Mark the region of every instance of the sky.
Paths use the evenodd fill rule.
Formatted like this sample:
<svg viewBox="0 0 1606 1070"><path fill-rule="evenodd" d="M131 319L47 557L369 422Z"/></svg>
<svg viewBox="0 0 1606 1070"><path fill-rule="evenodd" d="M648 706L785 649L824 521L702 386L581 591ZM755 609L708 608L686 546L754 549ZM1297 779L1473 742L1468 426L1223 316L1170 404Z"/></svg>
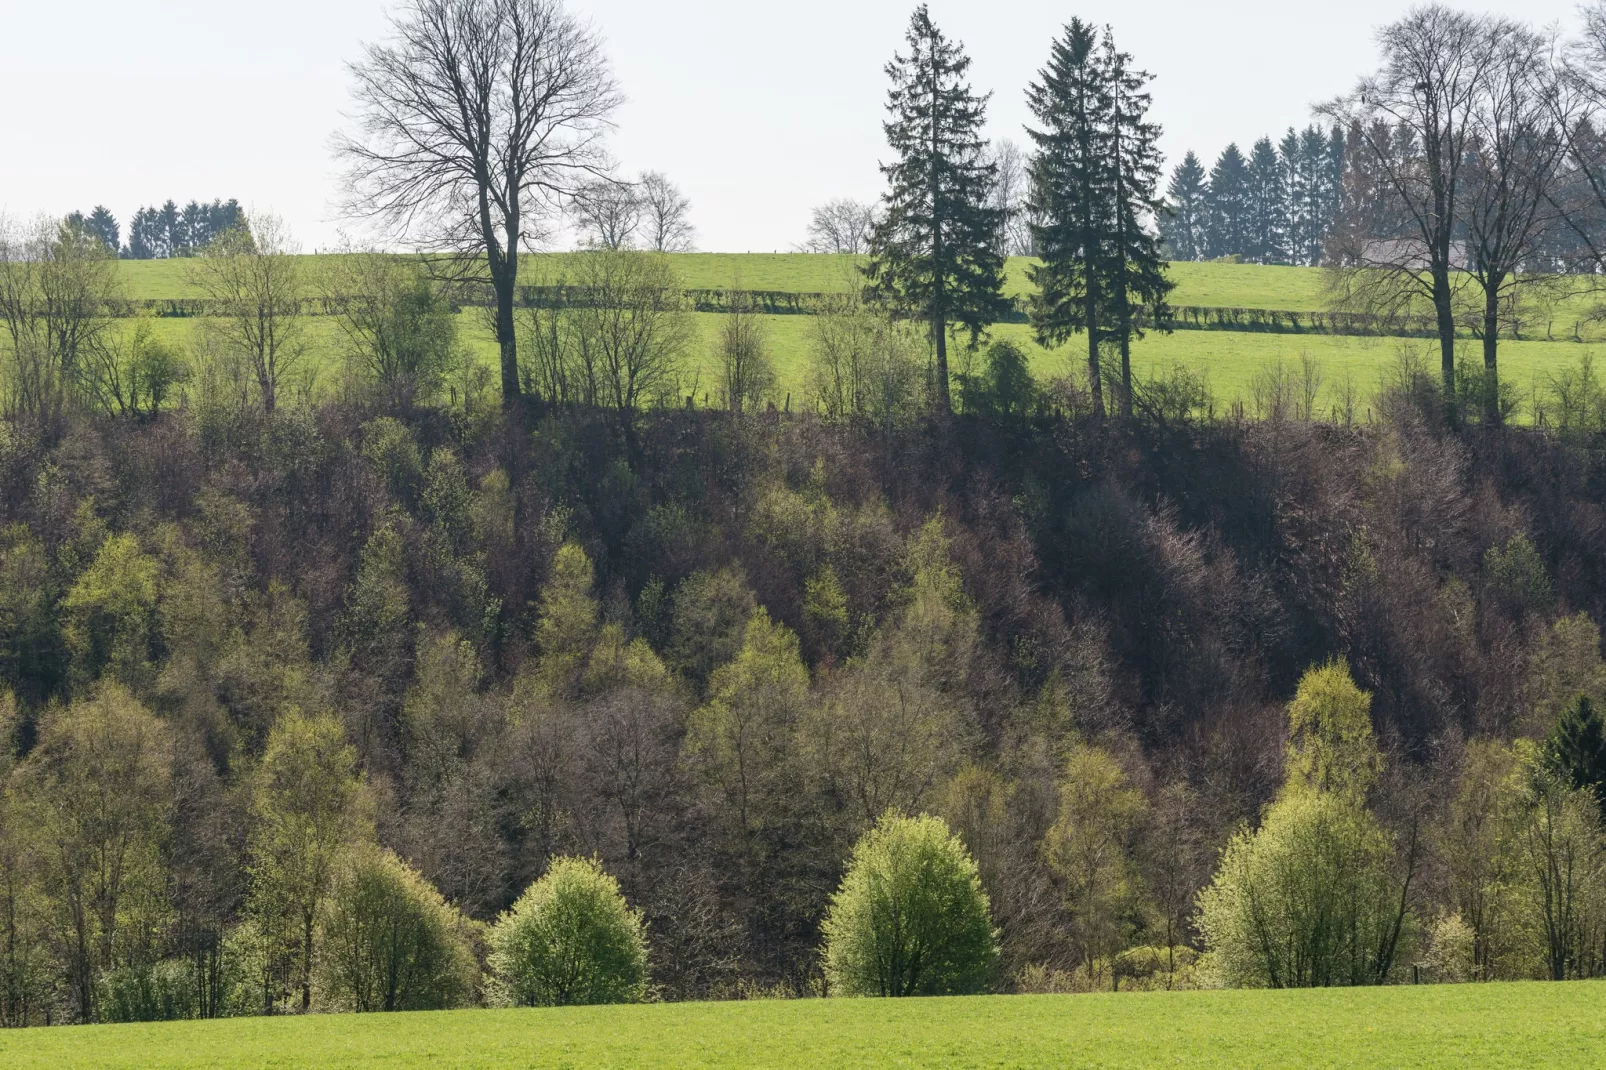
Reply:
<svg viewBox="0 0 1606 1070"><path fill-rule="evenodd" d="M277 212L306 250L333 246L352 225L339 219L332 202L339 173L328 147L350 101L346 63L387 32L386 4L372 0L68 0L0 0L0 210L14 217L108 206L124 223L142 204L234 197L251 210ZM812 206L839 196L870 200L879 193L886 61L901 47L913 0L815 0L786 4L757 0L569 0L569 8L599 31L627 101L618 113L611 148L624 172L663 170L691 197L698 248L711 252L785 251L803 240ZM1024 142L1024 89L1045 62L1051 40L1071 15L1112 27L1119 45L1155 76L1153 117L1165 128L1161 146L1173 162L1191 147L1208 163L1231 140L1242 144L1310 121L1312 105L1341 93L1375 63L1374 29L1408 10L1409 0L1352 0L1332 5L1283 0L1084 0L930 0L933 21L968 48L975 89L991 93L989 135ZM1504 9L1484 3L1451 3L1471 11L1502 11L1540 25L1576 26L1576 0L1505 0Z"/></svg>

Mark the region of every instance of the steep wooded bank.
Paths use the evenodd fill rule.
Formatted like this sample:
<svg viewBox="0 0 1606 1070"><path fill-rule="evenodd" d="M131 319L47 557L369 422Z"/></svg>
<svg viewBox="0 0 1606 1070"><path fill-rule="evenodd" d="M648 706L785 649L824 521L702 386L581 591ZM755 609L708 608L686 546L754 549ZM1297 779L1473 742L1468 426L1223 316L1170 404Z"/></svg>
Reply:
<svg viewBox="0 0 1606 1070"><path fill-rule="evenodd" d="M1558 952L1507 913L1472 916L1495 877L1465 873L1467 793L1516 763L1582 695L1606 697L1597 627L1606 606L1606 470L1600 450L1540 433L1442 431L1399 398L1386 424L1352 430L1289 421L1178 426L970 417L875 430L799 417L668 411L642 415L628 441L608 414L556 413L515 432L500 412L286 409L269 418L207 409L140 421L74 418L51 440L11 423L0 437L0 691L10 739L0 918L8 1022L127 1016L157 965L176 963L202 1014L303 1005L332 984L320 970L327 886L293 881L285 815L306 802L283 786L301 753L325 795L329 859L356 841L393 850L473 920L490 921L559 855L595 856L645 914L654 986L667 997L810 990L819 979L820 920L855 839L889 810L942 814L976 858L1001 934L1000 984L1025 988L1189 980L1182 966L1201 943L1195 902L1235 829L1255 825L1284 784L1290 699L1306 670L1341 657L1370 700L1382 774L1360 786L1423 932L1416 955L1463 956L1477 976L1582 975L1602 969L1598 872ZM94 827L129 861L112 885L79 855ZM93 786L122 816L115 829L70 817Z"/></svg>

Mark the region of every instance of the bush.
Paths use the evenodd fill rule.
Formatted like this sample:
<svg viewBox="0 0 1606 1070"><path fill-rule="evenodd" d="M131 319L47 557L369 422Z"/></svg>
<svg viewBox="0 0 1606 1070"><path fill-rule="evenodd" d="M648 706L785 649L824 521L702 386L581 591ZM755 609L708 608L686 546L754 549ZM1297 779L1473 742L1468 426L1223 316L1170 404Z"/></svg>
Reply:
<svg viewBox="0 0 1606 1070"><path fill-rule="evenodd" d="M508 1001L524 1007L636 1002L644 998L647 976L647 955L641 914L627 905L614 878L604 872L595 860L559 857L499 920L490 934L491 968Z"/></svg>
<svg viewBox="0 0 1606 1070"><path fill-rule="evenodd" d="M128 966L109 971L103 976L101 988L100 1019L107 1022L170 1021L197 1018L196 981L191 964L185 960L169 959L146 965Z"/></svg>
<svg viewBox="0 0 1606 1070"><path fill-rule="evenodd" d="M469 922L417 872L389 851L359 846L343 858L321 913L317 977L319 996L332 1007L359 1012L443 1009L461 1005L473 997L477 970L468 931Z"/></svg>
<svg viewBox="0 0 1606 1070"><path fill-rule="evenodd" d="M1210 970L1222 984L1245 987L1299 987L1377 984L1387 981L1410 933L1400 884L1391 873L1392 848L1385 833L1356 797L1348 794L1305 790L1289 793L1269 809L1259 831L1240 833L1229 842L1213 882L1200 896L1199 926L1210 953Z"/></svg>
<svg viewBox="0 0 1606 1070"><path fill-rule="evenodd" d="M833 896L823 928L826 936L825 969L832 992L850 996L902 996L980 993L989 986L997 956L996 934L991 927L988 898L982 888L977 868L963 844L940 818L887 815L858 842L839 890Z"/></svg>

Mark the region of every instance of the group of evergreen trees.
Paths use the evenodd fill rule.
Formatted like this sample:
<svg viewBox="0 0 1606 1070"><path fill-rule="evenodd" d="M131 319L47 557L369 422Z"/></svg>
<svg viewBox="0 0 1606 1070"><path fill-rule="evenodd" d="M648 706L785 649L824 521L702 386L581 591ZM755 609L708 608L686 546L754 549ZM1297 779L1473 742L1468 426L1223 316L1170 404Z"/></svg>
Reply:
<svg viewBox="0 0 1606 1070"><path fill-rule="evenodd" d="M160 259L194 256L219 235L245 223L245 215L237 200L231 198L227 202L217 199L209 203L193 201L181 208L171 198L159 207L143 206L135 213L129 225L127 245L122 244L120 222L104 205L97 205L87 217L81 212L73 212L67 219L124 259Z"/></svg>
<svg viewBox="0 0 1606 1070"><path fill-rule="evenodd" d="M1059 346L1075 334L1085 335L1094 412L1103 414L1101 353L1107 345L1120 353L1119 395L1123 412L1130 410L1130 340L1138 331L1138 307L1161 309L1169 289L1158 238L1149 223L1160 214L1158 126L1147 119L1149 75L1133 69L1131 56L1118 50L1112 36L1074 18L1053 46L1048 65L1028 90L1028 101L1040 127L1029 131L1037 151L1031 162L1027 214L1041 263L1033 267L1030 316L1040 343ZM896 159L881 169L890 183L870 245L868 294L907 318L929 324L935 351L936 404L949 411L947 335L954 324L968 329L972 344L1008 305L1003 294L1003 258L996 239L1005 215L993 196L999 173L981 133L989 96L976 94L964 79L971 60L934 25L924 4L914 14L907 37L910 52L888 64L890 120L884 126Z"/></svg>
<svg viewBox="0 0 1606 1070"><path fill-rule="evenodd" d="M1258 139L1247 158L1235 143L1229 144L1208 173L1191 150L1173 170L1166 194L1167 210L1159 216L1166 252L1177 260L1202 260L1234 256L1251 263L1317 266L1324 262L1326 243L1339 211L1347 155L1345 134L1336 126L1328 132L1313 124L1301 132L1291 128L1276 145L1269 136Z"/></svg>

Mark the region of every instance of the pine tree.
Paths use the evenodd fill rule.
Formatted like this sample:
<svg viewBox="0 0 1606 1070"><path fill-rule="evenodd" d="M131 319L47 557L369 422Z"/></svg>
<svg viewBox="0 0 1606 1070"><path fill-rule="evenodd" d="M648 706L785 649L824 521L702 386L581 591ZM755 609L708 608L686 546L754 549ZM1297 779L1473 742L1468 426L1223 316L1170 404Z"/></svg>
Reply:
<svg viewBox="0 0 1606 1070"><path fill-rule="evenodd" d="M1103 315L1109 303L1103 289L1105 236L1111 231L1115 215L1113 182L1109 167L1111 99L1108 82L1097 52L1098 40L1093 27L1074 17L1052 47L1049 63L1028 88L1028 104L1043 129L1027 129L1038 150L1034 165L1030 211L1035 221L1032 230L1042 262L1028 271L1036 290L1031 302L1031 319L1039 344L1056 347L1077 332L1086 333L1089 387L1095 415L1104 415L1099 348L1105 334Z"/></svg>
<svg viewBox="0 0 1606 1070"><path fill-rule="evenodd" d="M1289 127L1278 146L1279 167L1285 196L1283 223L1285 252L1290 263L1299 264L1307 263L1308 236L1311 228L1309 175L1306 168L1300 135L1293 127Z"/></svg>
<svg viewBox="0 0 1606 1070"><path fill-rule="evenodd" d="M1112 33L1106 28L1102 61L1112 106L1110 113L1110 159L1115 207L1109 253L1110 294L1121 361L1121 413L1130 418L1132 410L1131 339L1142 332L1135 324L1134 306L1151 308L1155 324L1167 320L1166 297L1175 286L1168 278L1158 235L1147 226L1148 219L1159 217L1165 206L1157 191L1161 170L1161 156L1157 143L1162 129L1146 118L1152 97L1144 90L1152 75L1131 69L1131 56L1116 49Z"/></svg>
<svg viewBox="0 0 1606 1070"><path fill-rule="evenodd" d="M1547 736L1543 750L1545 762L1551 771L1575 789L1592 791L1606 814L1606 728L1599 713L1587 696L1580 695L1562 714Z"/></svg>
<svg viewBox="0 0 1606 1070"><path fill-rule="evenodd" d="M104 205L96 205L85 224L87 232L94 236L114 254L118 251L120 244L120 228L117 220Z"/></svg>
<svg viewBox="0 0 1606 1070"><path fill-rule="evenodd" d="M1207 188L1206 175L1195 153L1191 149L1173 171L1167 190L1166 209L1161 215L1161 233L1167 253L1175 260L1194 261L1203 259Z"/></svg>
<svg viewBox="0 0 1606 1070"><path fill-rule="evenodd" d="M1226 148L1211 171L1207 215L1207 253L1212 258L1246 254L1249 244L1249 187L1248 164L1235 143Z"/></svg>
<svg viewBox="0 0 1606 1070"><path fill-rule="evenodd" d="M1270 138L1262 137L1253 146L1247 172L1248 240L1246 252L1249 259L1258 264L1278 264L1287 262L1286 245L1287 194L1283 179L1282 162Z"/></svg>
<svg viewBox="0 0 1606 1070"><path fill-rule="evenodd" d="M950 42L932 22L925 4L915 10L907 35L909 55L896 55L886 69L892 84L887 100L892 119L883 126L896 160L880 168L890 185L883 199L884 217L872 236L870 261L866 269L869 296L907 315L928 321L936 353L935 384L936 405L943 414L951 411L946 339L951 323L965 326L973 344L1009 307L1002 293L1004 261L994 242L1002 221L991 196L996 174L982 134L988 97L975 95L965 78L971 62L959 43Z"/></svg>

